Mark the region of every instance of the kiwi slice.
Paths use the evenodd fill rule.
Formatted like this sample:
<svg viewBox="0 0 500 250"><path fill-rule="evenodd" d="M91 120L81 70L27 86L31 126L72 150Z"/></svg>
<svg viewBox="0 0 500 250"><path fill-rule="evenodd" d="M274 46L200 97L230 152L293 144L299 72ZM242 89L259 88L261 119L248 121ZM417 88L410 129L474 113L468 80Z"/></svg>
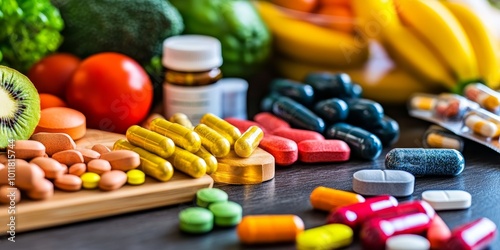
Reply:
<svg viewBox="0 0 500 250"><path fill-rule="evenodd" d="M11 68L0 65L0 149L6 148L9 144L9 140L22 140L29 139L33 133L40 119L40 99L37 90L30 80L23 74Z"/></svg>

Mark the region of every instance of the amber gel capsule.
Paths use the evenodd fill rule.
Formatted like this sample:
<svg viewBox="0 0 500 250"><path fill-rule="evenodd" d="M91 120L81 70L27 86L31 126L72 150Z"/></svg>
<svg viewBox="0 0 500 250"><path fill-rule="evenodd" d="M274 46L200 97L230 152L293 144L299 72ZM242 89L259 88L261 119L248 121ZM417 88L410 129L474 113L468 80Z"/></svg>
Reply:
<svg viewBox="0 0 500 250"><path fill-rule="evenodd" d="M175 145L193 153L198 151L201 145L201 139L197 133L187 128L180 124L170 122L162 118L157 118L150 122L150 128L151 130L167 137L171 139L175 144Z"/></svg>
<svg viewBox="0 0 500 250"><path fill-rule="evenodd" d="M165 159L160 157L145 150L139 147L132 145L128 141L124 139L119 139L113 146L113 150L121 150L119 149L130 150L136 152L140 157L140 165L138 169L142 171L147 175L152 177L160 181L165 182L171 179L173 175L174 171L172 164Z"/></svg>
<svg viewBox="0 0 500 250"><path fill-rule="evenodd" d="M237 140L234 146L235 153L239 156L242 157L249 157L255 150L258 146L264 135L263 131L257 126L251 126L248 130L244 132L242 136Z"/></svg>
<svg viewBox="0 0 500 250"><path fill-rule="evenodd" d="M217 132L229 141L229 142L232 147L236 140L240 138L241 134L240 130L228 122L211 113L207 113L201 118L200 123L203 123Z"/></svg>
<svg viewBox="0 0 500 250"><path fill-rule="evenodd" d="M293 242L296 240L296 236L304 230L304 224L301 218L295 215L287 214L282 215L250 215L244 216L237 228L237 233L241 243L248 244L276 243L283 242Z"/></svg>
<svg viewBox="0 0 500 250"><path fill-rule="evenodd" d="M195 178L199 178L206 174L207 168L207 164L203 159L196 155L190 152L179 147L176 147L173 155L167 159L175 168Z"/></svg>
<svg viewBox="0 0 500 250"><path fill-rule="evenodd" d="M228 155L231 147L229 141L225 137L221 135L217 132L206 125L201 123L194 127L194 131L199 134L201 138L201 142L204 147L208 150L216 157L224 157Z"/></svg>
<svg viewBox="0 0 500 250"><path fill-rule="evenodd" d="M156 154L164 158L166 158L172 155L175 149L175 145L172 140L162 135L152 131L144 128L137 125L132 125L126 132L126 137L129 142L134 145L142 148L148 151Z"/></svg>

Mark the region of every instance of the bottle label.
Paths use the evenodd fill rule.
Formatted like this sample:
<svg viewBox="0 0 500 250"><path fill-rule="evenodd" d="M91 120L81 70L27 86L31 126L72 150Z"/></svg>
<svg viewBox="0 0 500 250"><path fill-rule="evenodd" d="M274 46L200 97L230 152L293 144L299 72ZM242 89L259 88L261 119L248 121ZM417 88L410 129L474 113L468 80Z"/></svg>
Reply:
<svg viewBox="0 0 500 250"><path fill-rule="evenodd" d="M163 99L165 117L169 118L176 113L182 113L188 116L194 126L198 124L202 116L207 113L211 113L219 117L222 117L222 93L219 82L210 85L200 86L189 86L189 87L170 84L168 83L164 84L164 101Z"/></svg>

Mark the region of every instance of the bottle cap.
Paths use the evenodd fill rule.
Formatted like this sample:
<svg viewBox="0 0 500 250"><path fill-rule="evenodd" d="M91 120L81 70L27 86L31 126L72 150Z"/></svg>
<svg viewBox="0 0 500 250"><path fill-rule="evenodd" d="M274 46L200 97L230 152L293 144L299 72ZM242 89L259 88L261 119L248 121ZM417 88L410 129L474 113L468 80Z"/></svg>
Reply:
<svg viewBox="0 0 500 250"><path fill-rule="evenodd" d="M209 70L210 69L220 67L222 63L221 45L220 41L213 37L200 35L181 35L168 38L163 42L163 51L162 62L165 67L172 70L193 72Z"/></svg>

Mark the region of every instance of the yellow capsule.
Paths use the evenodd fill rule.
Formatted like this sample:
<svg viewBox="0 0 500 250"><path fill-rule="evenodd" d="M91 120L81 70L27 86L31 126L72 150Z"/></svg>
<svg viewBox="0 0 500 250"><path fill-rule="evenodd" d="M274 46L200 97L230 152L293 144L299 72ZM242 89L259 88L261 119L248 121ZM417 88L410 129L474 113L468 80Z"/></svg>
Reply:
<svg viewBox="0 0 500 250"><path fill-rule="evenodd" d="M198 151L201 145L201 140L199 135L195 132L179 124L171 122L161 118L158 118L151 121L150 126L151 130L165 136L169 138L173 141L175 145L193 153Z"/></svg>
<svg viewBox="0 0 500 250"><path fill-rule="evenodd" d="M147 175L156 179L160 181L165 182L171 179L173 175L174 171L171 163L165 159L155 154L149 152L139 147L132 145L128 141L124 139L120 139L114 143L113 150L125 149L133 151L139 154L141 160L138 169L142 171Z"/></svg>
<svg viewBox="0 0 500 250"><path fill-rule="evenodd" d="M218 162L215 156L214 156L207 150L202 146L201 146L199 152L198 150L195 154L204 160L207 166L207 170L206 171L207 174L211 174L215 172L216 171L218 166Z"/></svg>
<svg viewBox="0 0 500 250"><path fill-rule="evenodd" d="M217 132L229 141L230 145L233 146L235 142L239 137L240 139L241 134L240 130L228 122L211 113L207 113L201 118L200 123L201 123L206 125Z"/></svg>
<svg viewBox="0 0 500 250"><path fill-rule="evenodd" d="M448 148L455 149L461 151L463 147L461 141L457 139L452 137L448 137L443 134L436 132L432 132L428 134L427 134L425 142L428 147L435 148Z"/></svg>
<svg viewBox="0 0 500 250"><path fill-rule="evenodd" d="M98 184L100 180L100 175L97 174L92 172L87 172L83 174L80 177L82 181L82 184L83 188L88 189L94 189L98 187Z"/></svg>
<svg viewBox="0 0 500 250"><path fill-rule="evenodd" d="M235 143L234 148L236 154L241 157L245 157L245 158L250 156L258 146L264 135L263 131L257 126L250 126Z"/></svg>
<svg viewBox="0 0 500 250"><path fill-rule="evenodd" d="M497 92L491 89L483 84L478 83L476 84L469 84L464 90L464 95L469 99L477 103L482 107L489 111L496 113L500 107L500 98Z"/></svg>
<svg viewBox="0 0 500 250"><path fill-rule="evenodd" d="M207 165L203 159L196 155L190 152L179 147L176 147L174 154L170 157L168 159L173 165L176 169L185 173L195 178L199 178L206 174Z"/></svg>
<svg viewBox="0 0 500 250"><path fill-rule="evenodd" d="M169 121L173 123L177 123L189 129L193 129L195 127L191 124L193 123L190 121L188 116L182 113L175 113L170 117Z"/></svg>
<svg viewBox="0 0 500 250"><path fill-rule="evenodd" d="M201 138L201 142L204 147L212 154L217 158L221 157L225 157L229 153L231 146L228 140L217 132L204 124L201 123L195 126L194 130Z"/></svg>
<svg viewBox="0 0 500 250"><path fill-rule="evenodd" d="M134 145L142 148L148 151L164 158L167 158L172 155L175 149L175 144L171 139L160 134L144 128L137 125L132 125L126 132L126 137L129 142Z"/></svg>
<svg viewBox="0 0 500 250"><path fill-rule="evenodd" d="M132 169L127 172L127 180L128 184L133 185L140 185L144 183L145 181L145 173L140 170L136 169Z"/></svg>

